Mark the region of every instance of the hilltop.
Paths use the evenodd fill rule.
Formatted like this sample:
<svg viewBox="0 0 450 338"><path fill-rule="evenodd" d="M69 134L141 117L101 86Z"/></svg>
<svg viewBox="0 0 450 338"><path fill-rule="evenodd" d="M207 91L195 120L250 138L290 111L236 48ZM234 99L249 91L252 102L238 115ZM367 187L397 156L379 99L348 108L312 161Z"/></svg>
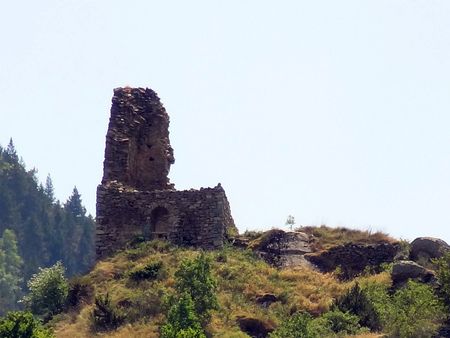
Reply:
<svg viewBox="0 0 450 338"><path fill-rule="evenodd" d="M161 327L167 320L167 307L165 303L170 295L176 294L176 273L183 261L191 260L203 253L210 262L212 278L217 282L216 292L219 308L211 312L211 318L205 329L206 335L216 337L265 337L278 327L282 327L290 317L303 312L320 319L335 307L337 301L347 296L356 286L369 289L385 290L385 297L394 292L392 274L394 262L409 256L409 244L400 242L382 233L373 233L342 228L334 229L322 226L317 228L311 227L303 228L296 232L285 232L277 230L261 233L247 233L234 243L217 250L203 251L175 246L163 241L156 240L132 244L108 258L99 261L89 273L72 281L72 289L75 285L79 289L77 304L53 319L49 324L55 331L56 337L158 337ZM282 243L282 238L294 234L310 237L311 252L303 254L311 262L313 257L345 248L359 248L356 252L362 248L372 248L380 246L392 246L398 248L394 258L367 265L363 270L349 275L345 273L345 266L339 265L332 270L324 272L323 267L311 263L305 264L298 261L281 267L267 259L270 243ZM96 327L92 319L92 313L95 306L95 299L106 295L110 298L113 309L125 319L116 329L104 331ZM376 337L380 334L366 328L358 331L360 337ZM429 324L435 331L442 320L437 314ZM153 266L153 274L143 273ZM410 276L418 280L423 276ZM379 329L392 329L387 326Z"/></svg>

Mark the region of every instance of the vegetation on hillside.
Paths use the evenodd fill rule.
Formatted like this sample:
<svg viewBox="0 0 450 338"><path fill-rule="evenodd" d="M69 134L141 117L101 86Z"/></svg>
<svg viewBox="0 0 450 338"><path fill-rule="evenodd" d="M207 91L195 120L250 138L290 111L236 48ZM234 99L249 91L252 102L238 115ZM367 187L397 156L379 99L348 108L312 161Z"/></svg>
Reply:
<svg viewBox="0 0 450 338"><path fill-rule="evenodd" d="M97 299L86 300L82 305L57 316L51 323L57 337L88 337L95 332L98 336L119 337L161 336L166 337L202 337L206 334L216 337L249 337L239 326L239 318L251 318L272 331L269 337L341 337L359 334L369 337L371 332L383 332L392 337L432 337L444 320L445 314L442 301L430 286L410 281L403 289L392 291L390 275L388 271L377 274L365 274L350 281L342 282L332 274L322 274L305 267L279 270L268 265L250 251L228 247L218 251L202 252L172 246L164 242L153 241L139 244L97 264L95 268L83 278L83 282L93 286ZM98 310L98 297L108 297L108 308L111 318L115 317L119 320L105 331L105 327L99 327L92 315ZM270 304L260 304L257 298L267 294L275 295L276 301ZM140 275L136 278L137 271L150 271Z"/></svg>
<svg viewBox="0 0 450 338"><path fill-rule="evenodd" d="M3 238L0 242L0 314L21 307L17 302L26 291L26 282L41 267L49 267L58 261L62 261L69 276L86 272L93 264L95 255L94 248L94 237L95 225L92 217L86 215L86 211L82 204L81 197L76 187L66 202L62 204L55 199L53 185L49 175L44 186L37 179L35 169L27 170L24 163L17 153L11 140L6 148L0 147L0 234Z"/></svg>

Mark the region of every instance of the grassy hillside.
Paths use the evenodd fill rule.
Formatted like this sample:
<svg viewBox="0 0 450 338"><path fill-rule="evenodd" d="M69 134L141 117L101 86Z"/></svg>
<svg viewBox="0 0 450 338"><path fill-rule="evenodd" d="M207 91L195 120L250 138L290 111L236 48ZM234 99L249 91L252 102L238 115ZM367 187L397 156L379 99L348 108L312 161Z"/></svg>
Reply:
<svg viewBox="0 0 450 338"><path fill-rule="evenodd" d="M154 241L138 244L132 248L117 253L114 257L98 262L89 274L78 279L77 283L87 286L86 291L81 304L65 313L56 316L49 324L54 328L56 337L91 337L95 335L102 337L157 337L159 328L165 321L164 299L174 293L175 273L183 259L196 257L200 251L175 247L163 242ZM343 294L357 282L363 284L369 281L375 281L388 286L391 282L389 273L385 272L379 274L361 276L351 281L341 282L333 273L323 274L306 267L280 270L270 266L249 250L228 247L218 251L206 252L212 263L212 272L217 281L217 295L219 303L219 310L213 311L211 320L206 332L215 337L249 337L239 329L236 319L243 317L256 318L269 327L275 327L299 310L304 310L316 316L328 310L334 299ZM105 295L108 294L119 312L125 316L125 322L115 330L104 332L95 331L92 325L91 314L94 307L94 295ZM136 273L154 263L161 263L161 268L154 280L135 281ZM330 232L325 236L326 228L321 229L322 236L314 236L322 238L320 246L325 247L338 242L339 234ZM269 294L276 296L279 300L266 307L257 303L258 296ZM361 238L371 237L371 234L360 233ZM372 239L380 241L381 235L377 235ZM368 333L365 337L377 336ZM384 235L383 240L391 240Z"/></svg>

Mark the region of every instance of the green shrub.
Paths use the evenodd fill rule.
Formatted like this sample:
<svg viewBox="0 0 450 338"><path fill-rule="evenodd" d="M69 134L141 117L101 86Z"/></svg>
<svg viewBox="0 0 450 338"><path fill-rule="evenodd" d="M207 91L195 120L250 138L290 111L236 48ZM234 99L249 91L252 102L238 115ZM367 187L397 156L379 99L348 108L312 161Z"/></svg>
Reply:
<svg viewBox="0 0 450 338"><path fill-rule="evenodd" d="M210 261L203 252L193 260L184 260L175 274L176 280L176 288L179 294L189 294L192 299L197 316L198 316L203 324L207 323L210 318L210 311L214 309L218 309L218 303L215 292L216 290L216 282L211 273L211 266Z"/></svg>
<svg viewBox="0 0 450 338"><path fill-rule="evenodd" d="M271 338L318 338L320 337L315 331L312 325L313 320L310 314L306 313L298 312L292 316L284 322L273 331L269 336Z"/></svg>
<svg viewBox="0 0 450 338"><path fill-rule="evenodd" d="M4 317L0 319L0 337L5 338L50 338L54 337L50 330L43 328L40 322L34 318L32 314L29 312L16 311L18 312L10 312Z"/></svg>
<svg viewBox="0 0 450 338"><path fill-rule="evenodd" d="M40 316L45 320L49 319L54 315L62 311L68 294L68 282L64 275L65 270L61 262L58 262L50 268L40 268L39 272L31 277L27 284L30 291L23 299L25 306L34 314Z"/></svg>
<svg viewBox="0 0 450 338"><path fill-rule="evenodd" d="M406 338L413 337L433 337L436 333L445 317L444 307L434 294L433 290L430 286L412 281L409 281L405 287L396 291L392 298L392 306L387 308L388 312L385 317L384 331L388 333L390 337Z"/></svg>
<svg viewBox="0 0 450 338"><path fill-rule="evenodd" d="M433 261L437 267L436 276L440 286L439 289L439 293L446 306L450 311L450 252L447 252L444 256L440 258Z"/></svg>
<svg viewBox="0 0 450 338"><path fill-rule="evenodd" d="M150 263L145 266L142 268L134 270L130 272L129 277L134 281L150 280L154 280L157 279L160 274L162 270L163 265L162 261L161 261L154 263Z"/></svg>
<svg viewBox="0 0 450 338"><path fill-rule="evenodd" d="M322 316L318 321L322 323L332 331L335 333L344 334L355 334L361 331L361 327L359 323L360 318L356 315L341 311L336 309L325 313Z"/></svg>
<svg viewBox="0 0 450 338"><path fill-rule="evenodd" d="M111 300L108 293L104 296L99 296L95 298L95 307L92 312L91 317L94 330L101 331L116 329L118 327L123 323L125 319L124 315L120 313L116 306L112 304Z"/></svg>
<svg viewBox="0 0 450 338"><path fill-rule="evenodd" d="M352 288L334 302L333 307L334 309L338 309L343 312L348 312L359 317L359 323L361 326L370 328L372 330L377 331L381 329L381 320L380 315L375 306L368 296L366 291L362 290L357 282Z"/></svg>
<svg viewBox="0 0 450 338"><path fill-rule="evenodd" d="M200 320L196 312L194 303L191 297L188 293L184 293L175 304L172 305L169 311L167 323L161 327L161 338L206 338L201 326Z"/></svg>

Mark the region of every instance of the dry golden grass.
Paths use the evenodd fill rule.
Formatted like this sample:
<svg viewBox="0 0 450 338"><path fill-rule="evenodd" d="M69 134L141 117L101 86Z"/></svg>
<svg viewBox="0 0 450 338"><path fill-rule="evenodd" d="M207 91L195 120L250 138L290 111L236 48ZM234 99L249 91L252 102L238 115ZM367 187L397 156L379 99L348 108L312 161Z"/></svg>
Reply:
<svg viewBox="0 0 450 338"><path fill-rule="evenodd" d="M309 226L304 226L297 229L299 231L305 232L313 237L313 244L316 250L324 250L338 245L342 245L348 243L371 244L386 242L392 243L397 242L397 240L384 233L379 231L373 232L370 230L366 230L350 229L342 227L338 227L334 228L323 225L319 227Z"/></svg>
<svg viewBox="0 0 450 338"><path fill-rule="evenodd" d="M354 282L341 282L331 274L323 274L306 267L293 269L279 270L270 266L249 251L229 248L218 251L207 252L207 255L211 258L213 274L217 281L217 293L220 309L213 312L208 331L215 337L245 337L236 324L236 318L240 316L249 316L260 319L271 325L276 326L295 311L302 310L318 315L328 310L333 300L352 286ZM193 250L168 247L162 248L160 244L149 242L141 245L134 249L126 250L109 259L99 262L84 279L94 285L96 294L109 294L113 302L117 304L122 301L134 301L145 296L150 291L156 295L174 292L174 274L183 259L195 257L200 252ZM155 303L152 314L130 319L116 331L104 333L94 333L91 329L90 315L94 304L84 304L79 311L61 315L52 322L57 337L69 337L80 338L97 336L102 337L158 337L157 333L165 318L159 305ZM137 283L130 280L128 273L134 269L156 261L163 261L164 277L152 282L148 281ZM275 294L281 301L271 304L267 309L256 304L255 297L266 293ZM389 274L381 274L374 276L359 277L358 281L362 283L370 280L389 283ZM150 297L149 303L155 299Z"/></svg>

